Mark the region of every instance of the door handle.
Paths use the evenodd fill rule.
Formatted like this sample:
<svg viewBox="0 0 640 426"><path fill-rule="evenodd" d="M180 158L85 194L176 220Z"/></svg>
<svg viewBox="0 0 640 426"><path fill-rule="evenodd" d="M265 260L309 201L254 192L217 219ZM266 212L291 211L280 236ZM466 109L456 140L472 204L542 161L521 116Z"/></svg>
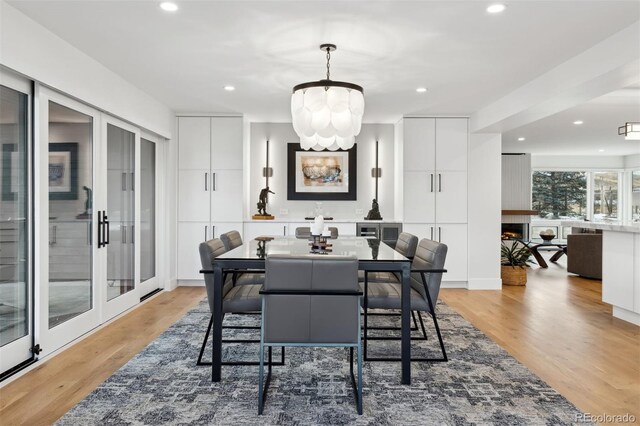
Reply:
<svg viewBox="0 0 640 426"><path fill-rule="evenodd" d="M438 174L438 184L439 188L438 192L442 192L442 175L440 174Z"/></svg>
<svg viewBox="0 0 640 426"><path fill-rule="evenodd" d="M212 173L212 190L215 191L217 190L217 181L216 177L217 173Z"/></svg>
<svg viewBox="0 0 640 426"><path fill-rule="evenodd" d="M215 238L215 225L212 225L212 238Z"/></svg>
<svg viewBox="0 0 640 426"><path fill-rule="evenodd" d="M102 216L102 212L98 210L97 234L97 242L98 248L102 248L104 245L102 239L103 238L102 233L103 221Z"/></svg>
<svg viewBox="0 0 640 426"><path fill-rule="evenodd" d="M430 228L430 235L431 235L430 239L433 241L434 237L434 228L432 225Z"/></svg>
<svg viewBox="0 0 640 426"><path fill-rule="evenodd" d="M130 173L131 177L131 190L134 191L135 191L135 179L134 172L132 172Z"/></svg>
<svg viewBox="0 0 640 426"><path fill-rule="evenodd" d="M441 227L438 227L438 242L442 242L441 241L442 234Z"/></svg>
<svg viewBox="0 0 640 426"><path fill-rule="evenodd" d="M133 244L134 244L135 226L136 225L131 225L130 230L131 235L130 236L130 243Z"/></svg>
<svg viewBox="0 0 640 426"><path fill-rule="evenodd" d="M205 172L204 186L204 190L206 191L209 189L207 188L208 182L208 172Z"/></svg>
<svg viewBox="0 0 640 426"><path fill-rule="evenodd" d="M204 241L207 241L207 230L208 226L206 225L205 224L204 231Z"/></svg>
<svg viewBox="0 0 640 426"><path fill-rule="evenodd" d="M109 244L110 240L110 223L107 216L106 211L103 210L103 225L105 228L103 231L103 237L104 241L103 242L103 246L105 246Z"/></svg>
<svg viewBox="0 0 640 426"><path fill-rule="evenodd" d="M121 187L122 191L126 191L126 172L122 172L121 181Z"/></svg>
<svg viewBox="0 0 640 426"><path fill-rule="evenodd" d="M430 175L430 192L434 192L434 175L432 172Z"/></svg>
<svg viewBox="0 0 640 426"><path fill-rule="evenodd" d="M126 242L127 232L127 227L126 225L122 225L121 230L122 239L122 243L125 244Z"/></svg>

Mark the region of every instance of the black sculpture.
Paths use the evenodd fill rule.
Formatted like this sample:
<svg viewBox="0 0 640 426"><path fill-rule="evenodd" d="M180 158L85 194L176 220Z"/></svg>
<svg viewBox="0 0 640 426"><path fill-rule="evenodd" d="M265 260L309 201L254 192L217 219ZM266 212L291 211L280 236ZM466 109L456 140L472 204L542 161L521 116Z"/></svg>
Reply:
<svg viewBox="0 0 640 426"><path fill-rule="evenodd" d="M372 207L365 218L365 220L382 220L382 218L380 214L379 206L377 200L374 198L372 202Z"/></svg>
<svg viewBox="0 0 640 426"><path fill-rule="evenodd" d="M275 194L272 190L271 192L268 186L261 190L259 197L259 200L257 204L258 211L258 215L263 216L271 216L267 213L266 209L266 207L268 200L268 194L270 193L275 195Z"/></svg>

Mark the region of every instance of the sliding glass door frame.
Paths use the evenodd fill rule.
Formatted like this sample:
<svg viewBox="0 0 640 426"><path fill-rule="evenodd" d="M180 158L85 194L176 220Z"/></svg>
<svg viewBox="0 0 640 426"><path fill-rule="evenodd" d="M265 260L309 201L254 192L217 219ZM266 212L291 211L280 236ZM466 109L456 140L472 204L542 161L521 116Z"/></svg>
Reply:
<svg viewBox="0 0 640 426"><path fill-rule="evenodd" d="M35 312L37 327L36 341L40 343L41 355L45 356L52 353L100 325L102 313L100 278L103 274L99 264L95 261L98 257L96 238L97 211L94 207L91 213L92 235L91 253L92 259L91 288L91 308L84 312L54 327L49 328L49 250L49 187L49 103L52 102L91 117L92 121L92 176L94 188L94 206L98 185L98 165L100 164L99 147L101 123L101 114L97 110L43 86L37 86L37 94L36 121L38 125L34 156L35 169L34 173L37 208L35 212L35 234L38 238L35 254L35 282L39 283Z"/></svg>
<svg viewBox="0 0 640 426"><path fill-rule="evenodd" d="M100 151L102 160L98 165L100 172L96 210L108 212L108 186L115 183L108 181L108 130L109 124L134 134L134 231L133 235L134 241L134 258L133 262L134 274L134 288L110 300L107 293L108 279L108 247L99 250L97 262L100 266L101 273L98 283L100 289L101 301L103 307L101 322L105 322L113 318L138 304L140 300L140 243L140 217L140 132L139 128L128 123L103 113L101 124Z"/></svg>
<svg viewBox="0 0 640 426"><path fill-rule="evenodd" d="M33 114L34 91L33 82L0 68L0 85L21 93L27 96L26 109L26 158L27 168L26 215L24 219L26 223L26 286L26 308L27 334L0 347L0 374L7 372L19 366L23 366L37 359L37 353L32 352L35 345L35 326L34 317L35 313L34 298L34 253L33 237L34 233L33 219L34 205L33 153L34 149L33 128L34 119Z"/></svg>
<svg viewBox="0 0 640 426"><path fill-rule="evenodd" d="M155 160L154 187L155 191L154 198L154 215L155 221L154 232L155 248L154 246L155 274L153 277L143 281L141 276L140 289L140 296L143 297L161 287L163 272L160 253L160 248L157 243L160 237L160 230L163 223L162 211L161 206L164 200L161 182L161 176L159 172L161 169L160 165L163 158L162 153L163 144L161 144L159 137L142 130L140 145L140 162L142 165L142 140L148 141L154 144L155 148ZM142 270L142 247L140 247L141 257L139 270ZM137 218L142 221L142 208ZM140 185L141 190L138 194L141 200L143 187ZM142 178L142 168L140 168L140 181ZM138 228L142 231L142 225ZM137 240L142 242L142 238Z"/></svg>

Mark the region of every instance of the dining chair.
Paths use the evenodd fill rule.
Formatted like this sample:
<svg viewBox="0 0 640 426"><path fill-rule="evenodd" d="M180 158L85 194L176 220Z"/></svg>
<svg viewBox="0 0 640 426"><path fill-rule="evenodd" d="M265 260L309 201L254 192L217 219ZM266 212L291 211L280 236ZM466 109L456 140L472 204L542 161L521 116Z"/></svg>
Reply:
<svg viewBox="0 0 640 426"><path fill-rule="evenodd" d="M228 313L239 314L248 314L259 313L262 307L260 291L262 283L247 284L242 286L234 285L231 278L227 273L223 278L222 300L214 300L214 278L212 268L214 259L227 251L221 239L213 239L199 244L199 250L207 294L207 299L211 314L210 320L207 329L200 351L196 365L212 365L211 362L202 361L203 356L213 324L213 312L215 303L222 303L223 316ZM221 343L261 343L256 339L223 339ZM225 361L222 365L260 365L257 361L250 362L244 361ZM223 326L223 328L234 329L250 329L259 330L260 326ZM284 348L282 348L281 361L274 365L284 365Z"/></svg>
<svg viewBox="0 0 640 426"><path fill-rule="evenodd" d="M436 313L436 306L439 294L446 258L448 248L445 244L423 238L418 245L411 266L410 296L411 310L416 311L424 338L412 338L412 340L426 340L427 334L421 312L426 312L431 316L438 339L442 354L442 358L412 358L412 361L444 361L448 360ZM367 345L369 340L400 340L400 337L390 336L368 336L368 309L393 310L401 309L402 284L394 278L388 282L377 282L370 285L365 274L365 281L361 284L364 294L363 302L364 314L364 355L366 361L400 361L400 358L379 358L367 357ZM384 329L396 329L390 327Z"/></svg>
<svg viewBox="0 0 640 426"><path fill-rule="evenodd" d="M264 274L260 271L247 271L243 272L232 272L231 275L234 285L259 284L264 283ZM240 234L237 230L233 230L219 235L227 252L243 245L243 241Z"/></svg>
<svg viewBox="0 0 640 426"><path fill-rule="evenodd" d="M311 237L311 228L309 227L297 227L295 230L295 237L298 239L310 239Z"/></svg>
<svg viewBox="0 0 640 426"><path fill-rule="evenodd" d="M394 249L403 256L409 259L413 259L418 245L418 237L409 233L403 232L398 237L396 245ZM391 282L395 280L400 283L400 278L397 273L387 272L368 272L368 280L369 284L377 282ZM365 271L358 271L358 277L360 282L364 282Z"/></svg>
<svg viewBox="0 0 640 426"><path fill-rule="evenodd" d="M327 255L319 256L309 255L297 256L274 255L266 257L266 276L264 289L260 292L263 296L260 354L258 413L262 415L272 372L271 364L268 365L268 371L265 384L264 369L264 358L265 346L270 351L273 346L325 347L349 347L350 374L355 394L358 414L362 414L362 354L360 320L360 299L363 293L359 290L357 277L358 261L355 256L343 256ZM357 352L357 382L353 370L353 358L354 348Z"/></svg>

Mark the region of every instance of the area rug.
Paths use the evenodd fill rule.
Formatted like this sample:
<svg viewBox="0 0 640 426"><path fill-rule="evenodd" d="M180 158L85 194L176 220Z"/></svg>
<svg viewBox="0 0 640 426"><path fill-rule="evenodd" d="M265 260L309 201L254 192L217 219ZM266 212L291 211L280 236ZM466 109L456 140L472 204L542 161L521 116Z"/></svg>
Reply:
<svg viewBox="0 0 640 426"><path fill-rule="evenodd" d="M364 414L358 417L349 377L348 351L342 348L287 348L285 367L275 367L264 414L257 416L257 366L223 366L221 383L211 383L211 367L195 365L209 317L208 306L204 300L125 365L58 421L57 425L206 425L210 424L231 425L249 424L322 425L355 424L360 425L565 425L577 423L579 410L445 304L439 302L437 310L450 361L445 363L412 363L412 385L400 385L400 363L366 362L364 366ZM257 360L257 345L224 344L224 360ZM414 356L438 355L438 347L432 322L427 320L428 341L413 341ZM399 341L371 341L370 355L399 353ZM258 324L259 316L228 315L224 324ZM257 337L256 332L225 329L225 337L249 338ZM379 325L397 323L393 317L376 317L371 320Z"/></svg>

